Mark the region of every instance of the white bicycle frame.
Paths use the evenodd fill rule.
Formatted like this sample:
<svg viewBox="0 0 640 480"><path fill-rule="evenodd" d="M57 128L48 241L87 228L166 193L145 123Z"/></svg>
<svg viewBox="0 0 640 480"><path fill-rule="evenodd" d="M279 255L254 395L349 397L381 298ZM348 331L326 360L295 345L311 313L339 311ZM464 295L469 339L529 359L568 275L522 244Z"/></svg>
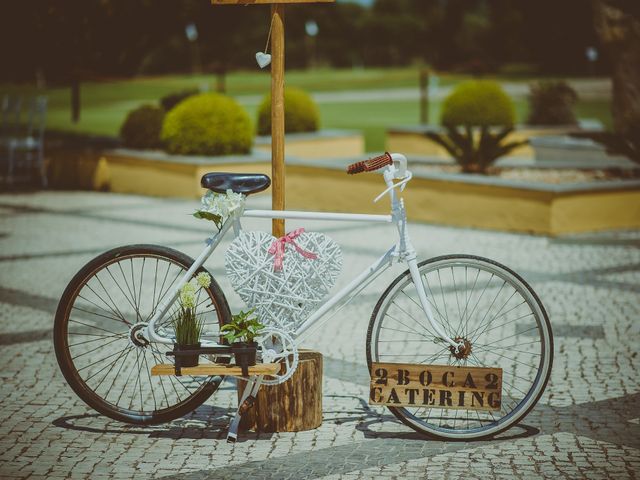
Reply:
<svg viewBox="0 0 640 480"><path fill-rule="evenodd" d="M456 349L463 347L463 343L458 343L449 337L434 317L423 285L422 278L419 272L416 253L409 236L403 199L398 197L397 189L402 191L413 175L406 168L407 160L402 154L392 154L393 165L385 167L383 176L387 187L374 201L378 200L388 193L391 201L391 215L386 215L266 210L236 210L224 224L218 233L209 239L205 248L164 301L146 327L143 334L151 342L173 344L175 339L157 334L154 325L163 318L177 298L180 288L188 282L215 250L225 235L232 227L236 236L241 231L240 218L319 220L383 223L394 223L399 235L399 241L390 248L377 260L364 270L347 285L327 300L319 309L300 325L292 335L295 341L299 345L312 326L322 324L332 316L324 316L346 299L338 309L345 305L395 262L407 262L422 307L429 322L440 338ZM202 346L216 346L215 342L205 341ZM401 180L395 184L394 179Z"/></svg>

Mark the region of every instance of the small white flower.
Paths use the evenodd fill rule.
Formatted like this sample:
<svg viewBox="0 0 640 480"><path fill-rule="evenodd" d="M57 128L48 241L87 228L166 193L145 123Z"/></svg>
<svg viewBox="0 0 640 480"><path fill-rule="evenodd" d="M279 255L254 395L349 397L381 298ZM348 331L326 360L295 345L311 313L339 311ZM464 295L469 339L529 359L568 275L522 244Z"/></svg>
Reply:
<svg viewBox="0 0 640 480"><path fill-rule="evenodd" d="M202 210L207 211L208 211L213 207L216 196L216 195L213 191L209 190L203 196L201 200L202 206Z"/></svg>
<svg viewBox="0 0 640 480"><path fill-rule="evenodd" d="M243 205L244 201L244 196L240 193L235 193L230 189L226 190L227 203L229 210L234 210L238 208Z"/></svg>
<svg viewBox="0 0 640 480"><path fill-rule="evenodd" d="M194 283L190 282L184 285L180 290L180 295L179 293L180 301L181 305L185 308L195 308L195 298L196 286Z"/></svg>
<svg viewBox="0 0 640 480"><path fill-rule="evenodd" d="M205 272L201 272L196 276L196 280L198 285L203 288L207 288L210 286L211 282L211 278L209 274Z"/></svg>

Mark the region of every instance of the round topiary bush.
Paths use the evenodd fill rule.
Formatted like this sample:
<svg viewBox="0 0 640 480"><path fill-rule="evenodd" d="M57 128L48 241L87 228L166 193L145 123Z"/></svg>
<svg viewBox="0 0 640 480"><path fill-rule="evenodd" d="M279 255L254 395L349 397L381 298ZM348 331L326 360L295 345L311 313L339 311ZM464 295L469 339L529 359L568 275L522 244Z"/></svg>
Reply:
<svg viewBox="0 0 640 480"><path fill-rule="evenodd" d="M165 114L163 109L159 107L151 105L143 105L128 113L128 114L120 129L120 136L125 146L131 148L145 149L150 148L160 148L161 144L160 135Z"/></svg>
<svg viewBox="0 0 640 480"><path fill-rule="evenodd" d="M515 119L515 110L512 100L496 82L488 81L470 81L459 84L445 100L442 107L441 123L446 126L513 126Z"/></svg>
<svg viewBox="0 0 640 480"><path fill-rule="evenodd" d="M285 91L285 133L312 132L319 130L319 112L317 106L309 94L300 89L288 87ZM258 110L258 117L257 122L259 135L267 135L271 133L271 95L269 94L263 100Z"/></svg>
<svg viewBox="0 0 640 480"><path fill-rule="evenodd" d="M207 93L190 97L181 102L166 115L162 130L161 137L168 152L176 154L220 155L249 153L253 138L253 132L250 118L243 108L232 99L224 95L215 93Z"/></svg>

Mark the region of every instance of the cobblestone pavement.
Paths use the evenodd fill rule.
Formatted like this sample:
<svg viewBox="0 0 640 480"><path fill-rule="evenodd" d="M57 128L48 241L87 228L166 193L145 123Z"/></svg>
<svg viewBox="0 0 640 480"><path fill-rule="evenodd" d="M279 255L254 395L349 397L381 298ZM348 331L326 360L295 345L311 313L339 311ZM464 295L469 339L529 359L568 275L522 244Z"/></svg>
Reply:
<svg viewBox="0 0 640 480"><path fill-rule="evenodd" d="M51 192L0 196L0 478L185 478L501 478L636 478L640 471L640 381L637 348L640 343L640 232L630 231L551 238L414 224L410 227L421 257L463 252L490 257L515 269L531 283L547 308L555 334L555 361L551 380L541 401L524 422L492 440L479 442L444 442L425 439L395 420L385 409L367 406L367 370L365 364L365 333L371 312L382 289L399 271L388 272L331 320L307 345L325 354L324 423L318 430L297 433L245 434L235 446L225 442L226 429L235 398L235 386L228 380L206 403L184 418L153 427L135 427L112 421L88 408L68 387L57 365L51 338L53 315L63 290L75 272L90 259L114 246L132 243L156 243L170 246L197 256L208 229L189 216L197 202L97 193ZM347 273L363 268L379 254L376 241L392 242L390 227L320 222L312 228L328 233L344 247ZM243 306L223 278L220 282L234 310ZM219 255L206 264L214 275L223 274L223 261ZM268 228L269 222L257 220L246 224L250 228ZM266 206L267 197L252 198L253 205ZM343 272L340 285L348 280Z"/></svg>

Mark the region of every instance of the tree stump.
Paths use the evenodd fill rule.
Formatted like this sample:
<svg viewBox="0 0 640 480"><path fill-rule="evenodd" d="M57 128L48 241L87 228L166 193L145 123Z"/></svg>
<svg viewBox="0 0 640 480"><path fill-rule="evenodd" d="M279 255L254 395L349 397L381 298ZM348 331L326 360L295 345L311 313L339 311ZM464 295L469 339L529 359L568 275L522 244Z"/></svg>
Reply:
<svg viewBox="0 0 640 480"><path fill-rule="evenodd" d="M317 428L322 424L322 377L323 369L322 354L316 351L302 350L299 354L299 362L295 373L289 380L282 384L273 386L264 385L260 387L254 406L243 415L240 425L240 431L253 430L257 432L292 432L309 430ZM238 399L241 395L247 383L238 378Z"/></svg>

